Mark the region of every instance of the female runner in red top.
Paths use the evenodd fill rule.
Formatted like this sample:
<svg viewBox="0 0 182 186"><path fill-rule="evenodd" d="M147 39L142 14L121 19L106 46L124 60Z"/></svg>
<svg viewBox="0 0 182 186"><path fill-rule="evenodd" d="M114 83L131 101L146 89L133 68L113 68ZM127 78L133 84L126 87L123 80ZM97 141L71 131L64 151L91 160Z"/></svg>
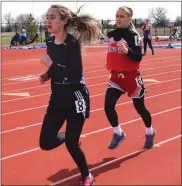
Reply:
<svg viewBox="0 0 182 186"><path fill-rule="evenodd" d="M118 118L115 108L116 103L121 96L127 92L128 96L132 98L134 106L136 110L141 117L145 125L146 129L146 140L143 148L152 148L154 144L155 131L152 127L151 120L152 120L151 115L145 106L144 102L144 98L145 90L142 78L139 71L140 65L142 58L142 50L140 37L132 23L132 19L133 13L132 9L128 7L120 7L116 13L116 29L108 33L109 47L108 46L107 62L106 66L110 73L109 83L105 98L105 112L108 119L114 131L113 137L108 147L110 149L115 149L126 137L126 135L119 125Z"/></svg>

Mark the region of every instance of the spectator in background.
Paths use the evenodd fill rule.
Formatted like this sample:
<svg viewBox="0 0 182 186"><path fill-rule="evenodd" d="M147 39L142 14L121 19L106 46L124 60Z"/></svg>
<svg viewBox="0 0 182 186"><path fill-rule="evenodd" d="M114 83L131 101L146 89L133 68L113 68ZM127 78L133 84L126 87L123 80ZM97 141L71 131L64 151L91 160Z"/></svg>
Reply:
<svg viewBox="0 0 182 186"><path fill-rule="evenodd" d="M147 45L148 44L152 52L152 55L154 55L154 51L152 45L152 25L150 23L149 19L146 19L144 25L142 26L143 36L144 50L143 56L144 55L146 55Z"/></svg>
<svg viewBox="0 0 182 186"><path fill-rule="evenodd" d="M181 31L181 27L180 26L176 26L174 23L174 25L171 30L172 30L172 33L169 38L170 41L175 40L179 40L180 39Z"/></svg>
<svg viewBox="0 0 182 186"><path fill-rule="evenodd" d="M18 46L17 45L20 41L20 35L17 31L13 37L12 37L10 45L12 46L16 46L14 45Z"/></svg>
<svg viewBox="0 0 182 186"><path fill-rule="evenodd" d="M20 35L21 39L21 43L23 44L24 42L26 45L27 40L27 36L25 26L23 26L21 30L21 37Z"/></svg>

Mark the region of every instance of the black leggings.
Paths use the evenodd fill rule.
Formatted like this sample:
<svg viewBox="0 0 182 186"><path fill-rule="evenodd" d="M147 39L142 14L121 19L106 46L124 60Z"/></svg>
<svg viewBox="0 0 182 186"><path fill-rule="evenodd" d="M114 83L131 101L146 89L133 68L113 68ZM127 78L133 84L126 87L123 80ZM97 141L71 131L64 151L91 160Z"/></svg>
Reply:
<svg viewBox="0 0 182 186"><path fill-rule="evenodd" d="M152 51L153 52L154 52L151 41L152 40L148 38L144 38L143 40L144 44L144 53L146 53L147 48L147 44L148 44Z"/></svg>
<svg viewBox="0 0 182 186"><path fill-rule="evenodd" d="M57 108L54 103L54 105L49 104L46 115L45 115L40 135L40 148L43 150L50 150L55 148L62 144L62 143L58 137L58 133L60 129L63 125L66 119L67 123L65 135L65 143L68 150L73 159L77 165L81 173L82 177L85 177L89 175L89 173L88 168L85 156L79 145L78 146L80 136L81 134L85 119L83 114L81 113L76 113L75 109Z"/></svg>
<svg viewBox="0 0 182 186"><path fill-rule="evenodd" d="M116 113L115 107L116 103L120 97L123 93L123 92L118 89L114 88L108 88L106 93L105 100L105 112L108 119L112 127L117 127L119 125L117 111ZM147 128L151 127L151 116L147 109L146 108L144 104L144 96L140 97L142 98L133 98L133 104L136 110L143 120L145 125Z"/></svg>

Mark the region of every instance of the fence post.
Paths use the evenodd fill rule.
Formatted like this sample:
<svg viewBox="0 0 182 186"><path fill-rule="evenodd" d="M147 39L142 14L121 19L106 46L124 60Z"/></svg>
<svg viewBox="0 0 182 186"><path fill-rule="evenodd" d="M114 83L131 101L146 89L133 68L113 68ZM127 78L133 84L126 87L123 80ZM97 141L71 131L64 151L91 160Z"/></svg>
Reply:
<svg viewBox="0 0 182 186"><path fill-rule="evenodd" d="M137 19L136 18L134 22L135 26L136 28L137 23Z"/></svg>
<svg viewBox="0 0 182 186"><path fill-rule="evenodd" d="M17 26L15 22L15 34L17 31Z"/></svg>
<svg viewBox="0 0 182 186"><path fill-rule="evenodd" d="M42 42L42 26L40 21L40 30L39 30L41 38L41 44Z"/></svg>
<svg viewBox="0 0 182 186"><path fill-rule="evenodd" d="M157 25L155 25L155 38L157 35Z"/></svg>
<svg viewBox="0 0 182 186"><path fill-rule="evenodd" d="M108 30L108 26L109 20L107 20L106 25L107 34L109 31Z"/></svg>
<svg viewBox="0 0 182 186"><path fill-rule="evenodd" d="M104 27L104 22L102 18L101 22L102 26L102 34L104 34L104 30L103 25Z"/></svg>

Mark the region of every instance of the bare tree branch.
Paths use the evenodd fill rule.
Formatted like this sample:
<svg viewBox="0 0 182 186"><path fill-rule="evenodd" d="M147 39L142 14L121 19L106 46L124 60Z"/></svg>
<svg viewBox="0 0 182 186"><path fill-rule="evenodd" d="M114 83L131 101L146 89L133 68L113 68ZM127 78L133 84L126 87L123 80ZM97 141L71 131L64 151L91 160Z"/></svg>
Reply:
<svg viewBox="0 0 182 186"><path fill-rule="evenodd" d="M12 13L6 13L3 17L4 20L7 25L7 26L11 26L12 23L14 23L14 19L11 14Z"/></svg>
<svg viewBox="0 0 182 186"><path fill-rule="evenodd" d="M161 7L156 7L158 8L153 8L149 9L149 18L153 20L155 20L155 21L157 24L162 20L166 19L167 10Z"/></svg>

